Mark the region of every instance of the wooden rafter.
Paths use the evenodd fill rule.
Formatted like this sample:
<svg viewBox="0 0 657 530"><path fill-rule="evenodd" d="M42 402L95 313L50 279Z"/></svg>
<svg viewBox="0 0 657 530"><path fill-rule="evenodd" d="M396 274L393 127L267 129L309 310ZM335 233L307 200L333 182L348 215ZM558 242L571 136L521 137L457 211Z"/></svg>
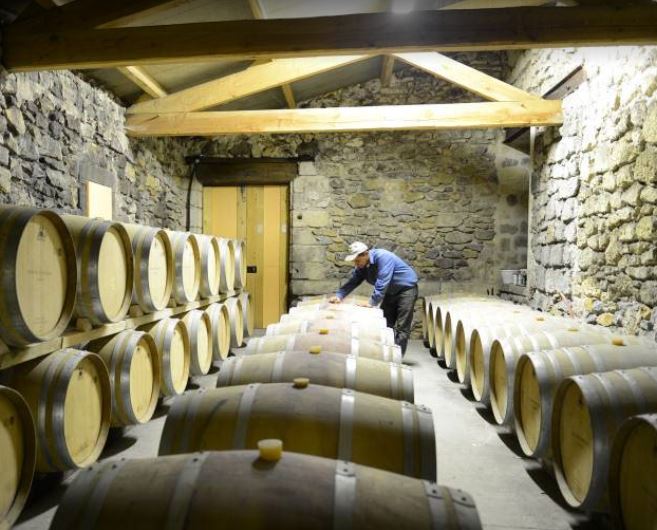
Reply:
<svg viewBox="0 0 657 530"><path fill-rule="evenodd" d="M53 28L40 33L27 32L11 25L5 29L3 37L3 57L6 67L13 71L65 68L83 69L133 65L190 62L222 58L316 56L362 53L373 54L424 51L490 50L622 44L654 44L657 40L657 5L618 7L534 7L478 10L446 10L418 12L395 18L386 13L377 13L303 19L303 25L297 20L278 19L231 21L144 27L112 28L101 31L90 29L60 30Z"/></svg>
<svg viewBox="0 0 657 530"><path fill-rule="evenodd" d="M439 53L431 52L419 52L415 53L409 53L395 54L398 58L413 66L472 92L486 99L493 101L513 101L536 100L541 98L504 82Z"/></svg>
<svg viewBox="0 0 657 530"><path fill-rule="evenodd" d="M391 81L394 67L395 59L393 55L384 55L383 58L381 72L381 84L385 87L389 86Z"/></svg>
<svg viewBox="0 0 657 530"><path fill-rule="evenodd" d="M423 130L507 127L525 125L557 125L562 123L561 101L526 101L522 102L509 102L384 106L337 108L283 109L279 110L173 113L136 115L130 116L126 124L126 132L132 136L212 136L226 134L288 133L396 130Z"/></svg>
<svg viewBox="0 0 657 530"><path fill-rule="evenodd" d="M166 96L167 93L156 80L151 77L142 67L136 66L129 66L125 67L120 67L118 70L126 77L142 89L145 93L154 98L160 98Z"/></svg>
<svg viewBox="0 0 657 530"><path fill-rule="evenodd" d="M174 93L160 99L141 103L134 105L128 109L129 113L185 112L201 110L228 103L237 99L273 88L353 63L367 59L367 56L340 56L330 57L287 59L276 60L260 65L251 67L245 70Z"/></svg>
<svg viewBox="0 0 657 530"><path fill-rule="evenodd" d="M296 101L291 85L287 84L281 85L281 88L287 104L290 109L296 108Z"/></svg>

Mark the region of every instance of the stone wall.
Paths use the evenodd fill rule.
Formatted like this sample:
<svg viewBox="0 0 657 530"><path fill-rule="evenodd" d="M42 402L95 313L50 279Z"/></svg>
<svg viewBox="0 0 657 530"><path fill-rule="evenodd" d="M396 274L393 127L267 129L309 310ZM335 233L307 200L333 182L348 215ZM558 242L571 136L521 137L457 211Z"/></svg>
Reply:
<svg viewBox="0 0 657 530"><path fill-rule="evenodd" d="M185 229L187 212L187 195L190 171L183 157L188 153L186 142L166 140L134 140L127 138L123 130L125 108L108 93L79 76L67 71L11 74L0 68L0 203L50 208L69 213L83 213L84 188L86 179L112 186L114 193L114 219L149 224L175 229ZM192 230L201 230L201 187L195 183L192 195Z"/></svg>
<svg viewBox="0 0 657 530"><path fill-rule="evenodd" d="M291 205L291 290L294 295L333 292L349 273L351 267L343 262L349 242L358 239L396 252L416 268L421 279L420 294L428 294L452 287L444 283L474 286L482 291L498 282L500 268L525 265L527 220L526 187L527 159L500 147L501 132L488 130L467 131L357 133L302 135L266 135L216 138L202 146L206 154L227 157L293 157L312 150L315 162L300 162L298 176L292 184ZM378 79L348 88L299 104L303 107L321 107L475 101L475 97L433 77L407 68L397 72L390 87L382 87ZM505 55L486 53L456 57L499 78L505 73ZM363 287L362 292L370 292L371 288Z"/></svg>
<svg viewBox="0 0 657 530"><path fill-rule="evenodd" d="M657 90L657 47L616 47L604 48L530 51L521 56L509 78L512 83L539 94L543 93L579 64L583 66L588 80L564 100L564 123L562 127L543 130L537 141L531 195L531 230L529 282L534 306L583 318L590 322L634 332L652 334L657 316Z"/></svg>

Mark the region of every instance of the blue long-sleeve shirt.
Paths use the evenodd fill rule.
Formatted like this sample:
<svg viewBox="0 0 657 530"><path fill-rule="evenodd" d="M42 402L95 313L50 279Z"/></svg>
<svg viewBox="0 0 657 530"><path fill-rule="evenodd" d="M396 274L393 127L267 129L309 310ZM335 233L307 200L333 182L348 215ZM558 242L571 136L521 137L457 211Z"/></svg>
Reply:
<svg viewBox="0 0 657 530"><path fill-rule="evenodd" d="M417 284L418 278L413 268L392 252L382 249L369 249L369 264L362 269L354 268L350 279L337 291L336 296L342 300L365 280L375 287L370 299L370 305L378 305L383 299L389 287L398 288L412 287Z"/></svg>

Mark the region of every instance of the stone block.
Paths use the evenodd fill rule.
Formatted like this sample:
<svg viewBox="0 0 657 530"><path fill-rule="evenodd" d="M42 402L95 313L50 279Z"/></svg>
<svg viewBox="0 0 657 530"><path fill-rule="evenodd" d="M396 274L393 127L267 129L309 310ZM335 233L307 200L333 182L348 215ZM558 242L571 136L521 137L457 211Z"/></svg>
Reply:
<svg viewBox="0 0 657 530"><path fill-rule="evenodd" d="M638 156L634 165L634 178L640 182L649 183L657 182L657 146L647 146L645 150Z"/></svg>
<svg viewBox="0 0 657 530"><path fill-rule="evenodd" d="M317 169L315 163L310 161L305 161L303 162L299 162L298 166L299 168L299 176L312 176L317 175Z"/></svg>
<svg viewBox="0 0 657 530"><path fill-rule="evenodd" d="M657 217L651 216L647 216L640 219L636 225L635 233L637 238L640 240L650 241L654 241L656 236L657 224Z"/></svg>
<svg viewBox="0 0 657 530"><path fill-rule="evenodd" d="M657 281L647 281L642 283L639 294L639 301L648 306L653 307L657 306Z"/></svg>
<svg viewBox="0 0 657 530"><path fill-rule="evenodd" d="M11 177L12 177L11 173L8 169L4 168L0 168L0 192L7 193L7 194L11 192Z"/></svg>
<svg viewBox="0 0 657 530"><path fill-rule="evenodd" d="M324 210L307 210L293 216L293 227L302 227L304 226L317 228L331 226L331 220L328 212Z"/></svg>
<svg viewBox="0 0 657 530"><path fill-rule="evenodd" d="M357 193L348 198L347 202L351 207L355 209L359 209L368 207L372 204L370 199L366 194Z"/></svg>
<svg viewBox="0 0 657 530"><path fill-rule="evenodd" d="M24 119L21 111L18 107L10 107L5 111L5 115L7 119L10 129L16 134L20 136L24 135L26 131L26 127Z"/></svg>
<svg viewBox="0 0 657 530"><path fill-rule="evenodd" d="M445 236L445 240L449 243L456 244L463 244L471 242L474 237L470 234L455 231L451 231Z"/></svg>
<svg viewBox="0 0 657 530"><path fill-rule="evenodd" d="M646 142L657 143L657 103L653 103L645 116L642 132L643 138Z"/></svg>
<svg viewBox="0 0 657 530"><path fill-rule="evenodd" d="M324 262L326 259L326 248L323 246L311 246L297 245L292 247L291 262Z"/></svg>
<svg viewBox="0 0 657 530"><path fill-rule="evenodd" d="M606 327L608 327L615 323L615 317L613 314L609 313L601 313L603 314L597 316L596 321L597 324Z"/></svg>
<svg viewBox="0 0 657 530"><path fill-rule="evenodd" d="M640 196L640 200L645 203L657 204L657 187L649 186L645 186L641 191Z"/></svg>

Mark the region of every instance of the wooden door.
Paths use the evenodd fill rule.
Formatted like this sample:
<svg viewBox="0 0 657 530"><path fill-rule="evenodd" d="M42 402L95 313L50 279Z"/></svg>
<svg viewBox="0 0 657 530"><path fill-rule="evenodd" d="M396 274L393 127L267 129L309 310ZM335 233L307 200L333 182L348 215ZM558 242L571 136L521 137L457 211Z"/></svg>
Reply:
<svg viewBox="0 0 657 530"><path fill-rule="evenodd" d="M281 314L287 310L288 285L288 241L289 185L247 185L241 186L204 187L203 222L204 232L222 237L244 239L246 243L247 267L247 290L251 293L254 310L254 326L260 328L279 321Z"/></svg>

